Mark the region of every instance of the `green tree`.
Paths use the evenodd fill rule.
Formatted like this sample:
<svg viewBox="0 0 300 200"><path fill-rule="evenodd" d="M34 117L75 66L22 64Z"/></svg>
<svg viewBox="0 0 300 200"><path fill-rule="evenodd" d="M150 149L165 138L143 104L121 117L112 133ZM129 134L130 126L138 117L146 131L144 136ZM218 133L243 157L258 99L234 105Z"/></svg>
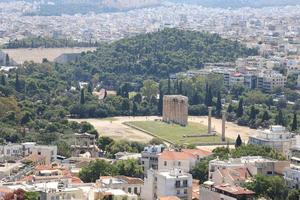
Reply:
<svg viewBox="0 0 300 200"><path fill-rule="evenodd" d="M239 103L238 107L236 111L236 116L239 118L243 116L244 112L243 104L243 100L242 97L239 101Z"/></svg>
<svg viewBox="0 0 300 200"><path fill-rule="evenodd" d="M178 94L183 95L183 83L181 80L179 83Z"/></svg>
<svg viewBox="0 0 300 200"><path fill-rule="evenodd" d="M281 177L277 176L270 176L256 175L254 181L245 184L246 187L251 190L255 192L257 196L262 196L266 198L269 198L273 200L282 200L287 198L288 192L287 186L285 185L284 181Z"/></svg>
<svg viewBox="0 0 300 200"><path fill-rule="evenodd" d="M229 113L233 112L233 107L231 103L230 103L227 109L227 113Z"/></svg>
<svg viewBox="0 0 300 200"><path fill-rule="evenodd" d="M98 147L102 150L106 150L107 147L111 145L114 141L112 138L105 136L101 136L103 137L99 137L99 140L98 138L97 143Z"/></svg>
<svg viewBox="0 0 300 200"><path fill-rule="evenodd" d="M216 115L217 117L221 117L222 107L221 97L221 93L219 91L217 96L216 111Z"/></svg>
<svg viewBox="0 0 300 200"><path fill-rule="evenodd" d="M265 110L262 117L262 122L268 121L270 118L269 114L267 110Z"/></svg>
<svg viewBox="0 0 300 200"><path fill-rule="evenodd" d="M20 74L16 73L15 82L15 90L19 92L21 91L21 84L19 79L19 75Z"/></svg>
<svg viewBox="0 0 300 200"><path fill-rule="evenodd" d="M207 83L206 85L206 92L205 96L206 94L205 98L205 102L206 106L212 106L212 99L213 97L211 88Z"/></svg>
<svg viewBox="0 0 300 200"><path fill-rule="evenodd" d="M116 166L116 167L118 174L131 177L142 177L143 173L143 169L142 166L140 166L137 160L133 159L129 159L127 160L123 160L117 161Z"/></svg>
<svg viewBox="0 0 300 200"><path fill-rule="evenodd" d="M290 189L288 196L287 195L287 200L299 200L300 196L300 190L298 189L292 189L291 191Z"/></svg>
<svg viewBox="0 0 300 200"><path fill-rule="evenodd" d="M115 166L104 160L96 159L98 160L92 161L86 166L81 169L79 173L79 177L82 181L87 183L90 182L95 182L101 176L111 176L117 174L117 170Z"/></svg>
<svg viewBox="0 0 300 200"><path fill-rule="evenodd" d="M149 144L153 145L157 145L164 144L164 141L161 139L155 137L149 141Z"/></svg>
<svg viewBox="0 0 300 200"><path fill-rule="evenodd" d="M168 77L168 81L167 90L167 95L171 95L171 82L170 77Z"/></svg>
<svg viewBox="0 0 300 200"><path fill-rule="evenodd" d="M93 91L93 86L92 82L89 82L88 85L88 91L91 95Z"/></svg>
<svg viewBox="0 0 300 200"><path fill-rule="evenodd" d="M85 94L84 89L81 89L80 103L81 104L83 104L81 105L85 104Z"/></svg>
<svg viewBox="0 0 300 200"><path fill-rule="evenodd" d="M298 128L297 115L296 111L295 113L294 111L293 123L292 121L291 129L292 131L296 131Z"/></svg>
<svg viewBox="0 0 300 200"><path fill-rule="evenodd" d="M8 54L6 54L5 63L6 66L9 66L10 64L10 59Z"/></svg>
<svg viewBox="0 0 300 200"><path fill-rule="evenodd" d="M194 166L194 167L191 171L191 173L194 179L196 179L200 181L200 183L203 183L208 180L208 172L209 160L207 159L203 159L205 160L202 160Z"/></svg>
<svg viewBox="0 0 300 200"><path fill-rule="evenodd" d="M237 148L241 146L242 146L242 140L240 136L240 135L239 133L235 143L235 148Z"/></svg>
<svg viewBox="0 0 300 200"><path fill-rule="evenodd" d="M63 156L67 157L67 158L71 156L71 149L69 144L62 140L60 141L58 141L57 146L58 150L58 154Z"/></svg>
<svg viewBox="0 0 300 200"><path fill-rule="evenodd" d="M280 110L279 108L278 113L275 119L276 124L279 125L285 126L285 121L283 113L281 109Z"/></svg>
<svg viewBox="0 0 300 200"><path fill-rule="evenodd" d="M159 84L159 95L158 108L158 112L161 116L162 115L163 109L163 99L164 93L163 93L161 84Z"/></svg>
<svg viewBox="0 0 300 200"><path fill-rule="evenodd" d="M158 93L158 85L155 81L151 80L146 80L145 82L144 80L143 87L142 86L141 91L142 95L146 97L148 101L149 99L150 101L151 96L155 96L156 97Z"/></svg>
<svg viewBox="0 0 300 200"><path fill-rule="evenodd" d="M256 110L254 105L252 105L250 109L250 118L251 120L255 120L256 119L257 111L258 110Z"/></svg>
<svg viewBox="0 0 300 200"><path fill-rule="evenodd" d="M24 196L24 200L37 200L39 196L39 193L38 192L34 192L28 191L26 192L25 192Z"/></svg>
<svg viewBox="0 0 300 200"><path fill-rule="evenodd" d="M2 74L1 77L0 84L4 86L6 85L6 78L4 74Z"/></svg>

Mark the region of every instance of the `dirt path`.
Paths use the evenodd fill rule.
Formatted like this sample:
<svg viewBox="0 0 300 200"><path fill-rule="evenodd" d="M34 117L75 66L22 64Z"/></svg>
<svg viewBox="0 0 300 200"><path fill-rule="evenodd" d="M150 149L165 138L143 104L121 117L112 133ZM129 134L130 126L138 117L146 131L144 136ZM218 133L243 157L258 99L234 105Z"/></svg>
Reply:
<svg viewBox="0 0 300 200"><path fill-rule="evenodd" d="M118 140L119 139L125 139L134 141L145 142L149 142L153 137L149 135L137 130L131 128L123 124L123 122L134 121L145 121L150 120L161 119L160 117L150 116L148 117L119 117L104 119L72 119L69 121L75 121L79 122L86 121L92 124L97 130L101 135L108 136ZM240 134L243 142L247 142L250 134L255 132L255 130L246 127L242 127L232 123L228 122L226 124L226 137L233 139L236 139L237 135ZM208 117L198 117L190 116L188 121L197 122L207 126ZM222 120L213 118L212 121L212 125L215 131L221 134Z"/></svg>

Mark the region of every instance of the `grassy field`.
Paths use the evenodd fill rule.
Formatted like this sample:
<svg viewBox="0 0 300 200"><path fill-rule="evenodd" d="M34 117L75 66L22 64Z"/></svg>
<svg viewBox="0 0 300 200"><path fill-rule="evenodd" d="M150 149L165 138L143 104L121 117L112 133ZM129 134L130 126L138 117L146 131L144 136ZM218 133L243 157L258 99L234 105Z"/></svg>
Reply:
<svg viewBox="0 0 300 200"><path fill-rule="evenodd" d="M183 137L184 135L207 134L207 127L200 124L199 123L189 122L188 126L184 127L179 125L172 124L168 124L160 121L134 121L132 122L127 122L126 124L132 125L140 129L142 129L158 137L177 144L188 144L211 143L217 143L221 142L221 138L219 135L215 136L203 137Z"/></svg>

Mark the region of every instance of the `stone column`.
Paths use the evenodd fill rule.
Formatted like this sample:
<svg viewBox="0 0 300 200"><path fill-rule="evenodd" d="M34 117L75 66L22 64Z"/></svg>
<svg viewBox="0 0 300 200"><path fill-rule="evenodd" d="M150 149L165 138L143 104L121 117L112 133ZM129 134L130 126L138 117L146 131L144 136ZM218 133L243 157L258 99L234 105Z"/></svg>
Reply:
<svg viewBox="0 0 300 200"><path fill-rule="evenodd" d="M211 134L212 132L211 121L212 111L212 107L208 107L208 134Z"/></svg>
<svg viewBox="0 0 300 200"><path fill-rule="evenodd" d="M226 122L226 111L222 111L222 141L225 142L226 138L225 134L226 128L225 124Z"/></svg>

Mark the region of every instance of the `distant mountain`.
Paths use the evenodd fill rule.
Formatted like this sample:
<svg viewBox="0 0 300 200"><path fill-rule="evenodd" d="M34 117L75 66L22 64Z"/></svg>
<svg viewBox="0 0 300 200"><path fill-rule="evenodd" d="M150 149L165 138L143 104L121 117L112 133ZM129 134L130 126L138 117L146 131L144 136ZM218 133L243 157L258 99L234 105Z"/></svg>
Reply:
<svg viewBox="0 0 300 200"><path fill-rule="evenodd" d="M296 5L300 5L300 0L170 0L168 1L179 3L198 4L203 6L210 7L217 7L226 8L230 7L232 8L251 7L257 8L264 7L279 6Z"/></svg>
<svg viewBox="0 0 300 200"><path fill-rule="evenodd" d="M99 13L108 12L112 12L128 10L134 9L138 8L149 7L160 5L161 0L52 0L51 3L47 2L41 3L40 7L38 11L34 13L27 13L27 15L38 15L47 16L67 14L71 15L79 13L84 14L91 12ZM34 0L25 0L29 2Z"/></svg>

